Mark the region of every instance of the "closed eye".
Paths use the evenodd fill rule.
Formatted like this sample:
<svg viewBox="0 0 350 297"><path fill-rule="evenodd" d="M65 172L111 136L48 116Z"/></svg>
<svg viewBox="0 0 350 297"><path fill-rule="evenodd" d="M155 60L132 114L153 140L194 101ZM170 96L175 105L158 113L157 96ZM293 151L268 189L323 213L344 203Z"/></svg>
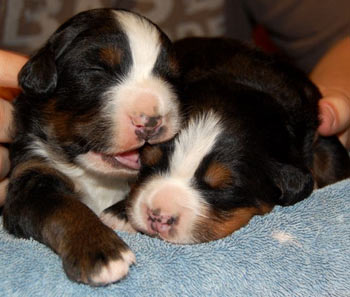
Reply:
<svg viewBox="0 0 350 297"><path fill-rule="evenodd" d="M100 67L92 67L87 69L84 71L99 72L105 72L105 69L104 69Z"/></svg>

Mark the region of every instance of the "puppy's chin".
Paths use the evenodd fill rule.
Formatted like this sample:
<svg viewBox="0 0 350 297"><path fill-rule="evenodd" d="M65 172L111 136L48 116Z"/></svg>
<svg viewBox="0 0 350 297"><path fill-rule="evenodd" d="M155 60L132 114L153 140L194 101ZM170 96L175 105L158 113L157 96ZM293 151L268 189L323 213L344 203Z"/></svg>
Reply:
<svg viewBox="0 0 350 297"><path fill-rule="evenodd" d="M139 172L140 164L139 156L138 151L134 151L120 154L110 155L95 152L91 151L85 154L79 155L76 160L79 165L89 172L95 174L110 177L130 179L131 178L135 178Z"/></svg>

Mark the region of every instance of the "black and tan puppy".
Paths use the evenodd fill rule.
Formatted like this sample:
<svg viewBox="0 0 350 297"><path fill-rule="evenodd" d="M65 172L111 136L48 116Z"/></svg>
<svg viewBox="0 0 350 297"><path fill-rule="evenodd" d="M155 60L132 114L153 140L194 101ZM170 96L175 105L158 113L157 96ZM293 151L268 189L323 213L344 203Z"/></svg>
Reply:
<svg viewBox="0 0 350 297"><path fill-rule="evenodd" d="M138 180L128 199L110 208L103 213L103 220L110 226L120 228L127 227L176 243L195 243L213 240L224 237L243 226L255 215L268 213L275 205L291 205L309 196L313 189L345 178L350 175L350 164L348 154L336 137L317 138L319 92L304 74L293 67L233 40L192 38L180 41L175 44L177 54L180 64L183 86L181 98L184 113L187 117L186 123L174 140L157 145L145 147L142 158L143 166Z"/></svg>
<svg viewBox="0 0 350 297"><path fill-rule="evenodd" d="M19 81L23 92L15 102L15 116L16 132L11 151L12 168L4 214L4 226L11 233L17 236L27 238L31 237L49 246L62 258L64 268L69 278L75 281L96 285L111 283L125 276L134 260L134 255L118 236L100 221L98 215L107 207L123 199L129 190L128 181L135 178L140 168L138 149L147 142L156 143L170 139L178 130L179 125L177 96L173 87L177 74L176 61L171 51L170 41L154 24L142 17L126 11L105 9L82 12L66 22L52 35L44 47L33 56L20 72Z"/></svg>

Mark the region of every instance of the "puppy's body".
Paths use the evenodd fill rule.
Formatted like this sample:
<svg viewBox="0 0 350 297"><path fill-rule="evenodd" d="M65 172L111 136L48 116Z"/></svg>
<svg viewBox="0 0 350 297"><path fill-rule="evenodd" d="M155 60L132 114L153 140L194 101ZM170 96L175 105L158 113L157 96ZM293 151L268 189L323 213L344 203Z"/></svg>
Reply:
<svg viewBox="0 0 350 297"><path fill-rule="evenodd" d="M316 87L299 71L284 63L233 40L193 38L181 41L175 44L181 70L183 84L182 105L188 120L177 137L169 142L146 148L143 155L143 165L137 185L126 202L126 214L133 228L174 243L191 243L208 241L224 237L247 223L254 215L267 213L276 205L291 205L307 197L317 185L322 186L350 176L350 164L348 154L336 137L317 139L316 132L318 125L318 102L320 95ZM113 217L120 209L111 207L104 214L105 222L118 226L117 221L122 221L123 217Z"/></svg>
<svg viewBox="0 0 350 297"><path fill-rule="evenodd" d="M151 22L133 13L118 10L100 9L81 13L61 26L38 53L32 57L20 72L19 79L23 92L15 102L16 135L11 150L11 162L12 168L8 194L4 210L4 227L16 236L31 237L49 246L62 257L64 269L72 280L97 285L113 282L123 277L134 260L134 255L116 234L99 220L98 216L103 209L123 199L129 190L128 181L133 181L138 173L140 165L138 150L145 142L156 143L170 139L178 131L178 102L173 86L177 76L176 62L172 55L170 42L164 34Z"/></svg>

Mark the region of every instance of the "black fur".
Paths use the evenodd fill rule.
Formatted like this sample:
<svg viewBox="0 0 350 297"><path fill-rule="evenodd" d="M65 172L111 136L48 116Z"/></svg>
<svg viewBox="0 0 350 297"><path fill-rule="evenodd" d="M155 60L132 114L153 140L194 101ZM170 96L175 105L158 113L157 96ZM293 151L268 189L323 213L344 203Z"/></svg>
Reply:
<svg viewBox="0 0 350 297"><path fill-rule="evenodd" d="M182 99L185 113L190 117L197 113L212 109L218 111L222 116L227 133L217 144L211 158L220 158L220 156L232 156L231 162L243 161L246 165L248 172L256 167L259 176L263 173L278 188L280 193L272 201L277 204L290 205L307 197L313 189L314 178L320 187L350 176L349 156L336 137L318 137L316 131L319 125L318 112L318 101L321 95L315 85L300 71L286 62L230 39L216 39L194 38L180 41L175 44L184 84ZM320 163L314 162L315 153L319 159L322 148L332 161L327 163L327 170L319 170ZM318 176L313 177L312 172L318 170ZM247 177L256 175L252 171Z"/></svg>
<svg viewBox="0 0 350 297"><path fill-rule="evenodd" d="M206 202L211 214L207 220L200 220L192 235L195 242L213 240L224 236L235 230L237 226L234 222L237 210L243 209L246 216L266 213L275 205L291 205L308 197L315 187L321 187L350 176L350 161L347 152L336 137L317 137L317 129L319 124L318 105L321 94L304 73L287 63L237 41L223 38L190 38L175 42L175 48L180 66L182 89L180 98L185 119L184 128L190 119L212 111L219 115L224 131L216 141L210 153L203 158L191 181L191 187L197 191ZM176 138L168 142L152 146L163 153L157 153L160 157L150 163L145 162L141 170L137 184L127 201L128 214L132 217L136 215L133 211L138 194L153 177L167 175L170 169L170 162ZM222 172L223 184L210 183L206 177L208 170L217 164ZM233 227L221 232L220 224ZM145 160L149 159L147 155L153 150L149 148L144 154ZM166 239L172 241L170 232ZM178 197L179 201L186 198ZM242 220L242 225L248 221ZM142 232L148 228L142 227Z"/></svg>

